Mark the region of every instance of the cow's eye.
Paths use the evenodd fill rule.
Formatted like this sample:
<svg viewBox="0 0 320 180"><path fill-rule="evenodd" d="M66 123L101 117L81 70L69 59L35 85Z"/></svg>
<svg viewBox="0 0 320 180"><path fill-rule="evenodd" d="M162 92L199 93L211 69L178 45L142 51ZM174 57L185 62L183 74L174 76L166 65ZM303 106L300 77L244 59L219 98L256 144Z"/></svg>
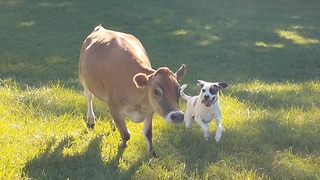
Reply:
<svg viewBox="0 0 320 180"><path fill-rule="evenodd" d="M157 88L153 90L154 94L157 96L161 96L162 95L162 91L159 89Z"/></svg>

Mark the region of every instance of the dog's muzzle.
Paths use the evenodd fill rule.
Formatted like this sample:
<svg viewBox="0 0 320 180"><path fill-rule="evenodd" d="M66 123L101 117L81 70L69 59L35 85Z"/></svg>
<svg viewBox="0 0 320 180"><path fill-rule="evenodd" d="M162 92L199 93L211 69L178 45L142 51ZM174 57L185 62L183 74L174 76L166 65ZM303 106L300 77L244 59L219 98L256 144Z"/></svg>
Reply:
<svg viewBox="0 0 320 180"><path fill-rule="evenodd" d="M200 102L202 103L207 107L208 107L215 103L217 98L215 97L214 97L210 100L204 99Z"/></svg>

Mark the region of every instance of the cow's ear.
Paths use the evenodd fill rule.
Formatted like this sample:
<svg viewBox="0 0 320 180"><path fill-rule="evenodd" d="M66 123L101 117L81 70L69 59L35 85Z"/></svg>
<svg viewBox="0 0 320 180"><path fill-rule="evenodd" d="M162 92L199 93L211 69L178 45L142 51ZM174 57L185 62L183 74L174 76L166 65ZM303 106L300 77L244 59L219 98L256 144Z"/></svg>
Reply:
<svg viewBox="0 0 320 180"><path fill-rule="evenodd" d="M176 71L175 75L176 75L178 81L182 79L186 73L186 68L185 64L182 64L180 68Z"/></svg>
<svg viewBox="0 0 320 180"><path fill-rule="evenodd" d="M148 85L148 82L149 78L146 74L142 73L140 73L136 74L133 78L133 80L137 88L142 88Z"/></svg>

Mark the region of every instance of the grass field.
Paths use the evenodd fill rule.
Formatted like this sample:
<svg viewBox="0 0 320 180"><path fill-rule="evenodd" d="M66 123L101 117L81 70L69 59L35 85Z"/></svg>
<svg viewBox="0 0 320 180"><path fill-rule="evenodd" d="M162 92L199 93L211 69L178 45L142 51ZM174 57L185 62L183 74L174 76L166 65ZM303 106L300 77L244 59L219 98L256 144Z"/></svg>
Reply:
<svg viewBox="0 0 320 180"><path fill-rule="evenodd" d="M320 13L320 1L316 0L248 0L244 1L234 0L168 0L158 1L152 0L114 1L54 0L0 0L0 179L320 179ZM114 129L107 105L98 100L93 103L98 120L94 130L88 130L85 124L86 102L77 75L77 68L80 48L84 39L98 23L110 29L131 33L141 40L147 51L154 68L166 65L175 71L183 62L187 65L187 73L181 84L188 83L187 94L196 95L199 90L196 86L196 79L202 79L208 81L225 81L230 85L221 93L220 100L223 116L224 131L220 142L213 141L216 127L212 122L210 141L204 141L202 129L195 123L190 132L186 132L183 124L174 125L168 124L156 114L153 121L154 145L158 158L149 159L147 155L146 144L141 132L142 124L134 124L128 120L128 127L131 132L131 138L126 149L118 149L117 145L120 138L118 131ZM181 100L181 108L185 110L185 101Z"/></svg>

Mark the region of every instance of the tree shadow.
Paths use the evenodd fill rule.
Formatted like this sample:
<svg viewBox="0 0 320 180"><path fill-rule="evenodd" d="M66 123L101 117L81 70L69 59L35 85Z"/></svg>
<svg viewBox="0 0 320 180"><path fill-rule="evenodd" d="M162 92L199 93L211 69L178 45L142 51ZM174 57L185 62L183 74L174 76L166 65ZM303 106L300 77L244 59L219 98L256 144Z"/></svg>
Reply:
<svg viewBox="0 0 320 180"><path fill-rule="evenodd" d="M282 179L303 179L308 176L312 179L318 177L318 172L308 169L308 166L299 166L293 167L291 163L298 161L304 162L306 157L316 157L320 147L319 144L320 132L314 128L314 122L306 123L301 125L287 121L283 121L278 115L269 115L262 118L254 119L232 128L226 127L224 131L220 142L215 142L214 137L215 131L211 131L211 135L208 141L204 141L202 129L195 123L192 127L191 131L187 132L186 131L175 134L175 139L168 133L163 133L161 138L169 140L172 147L171 151L182 157L182 161L185 165L184 172L191 177L196 177L201 179L208 176L208 174L213 174L209 179L215 177L214 171L208 171L208 167L222 163L227 163L228 168L235 168L239 172L243 172L250 171L255 172L262 177L266 175L271 178ZM174 128L170 127L167 129L161 131L178 131ZM290 160L293 156L296 160ZM289 158L290 163L286 164ZM211 126L215 126L213 122Z"/></svg>
<svg viewBox="0 0 320 180"><path fill-rule="evenodd" d="M0 8L2 15L0 21L1 29L0 40L7 43L0 44L1 63L0 70L0 78L12 77L21 85L25 84L38 86L52 82L60 81L61 83L81 89L77 79L77 67L80 48L84 39L92 30L95 26L101 23L107 28L131 33L141 40L147 51L154 67L167 66L174 69L183 63L187 64L189 76L183 81L192 81L197 78L208 79L220 76L226 81L241 82L251 79L260 79L264 81L283 81L288 80L305 81L319 76L319 62L313 58L319 53L315 50L319 46L318 29L319 24L315 22L319 3L312 0L305 4L294 0L288 8L286 2L277 2L279 6L271 6L272 2L263 2L249 1L245 3L235 0L224 2L220 0L183 3L179 0L167 2L146 1L137 6L135 2L119 1L101 1L97 3L89 3L82 1L57 1L44 0L40 1L10 1L6 3L1 3ZM295 43L298 38L310 43L301 44ZM297 33L290 37L290 32ZM305 76L297 76L298 73Z"/></svg>
<svg viewBox="0 0 320 180"><path fill-rule="evenodd" d="M314 154L317 154L319 150L319 130L316 130L312 122L308 122L301 125L296 123L291 123L290 120L284 121L278 116L274 115L270 115L242 125L241 127L230 129L226 132L228 138L235 138L240 139L232 146L237 146L238 152L230 152L230 155L237 157L240 161L244 163L247 169L252 169L260 175L267 175L272 178L281 179L304 179L309 176L312 179L317 179L319 172L309 169L308 165L304 166L296 165L298 166L292 166L292 162L304 162L309 157L314 157ZM257 159L252 159L252 154L256 154Z"/></svg>
<svg viewBox="0 0 320 180"><path fill-rule="evenodd" d="M111 160L107 162L103 160L103 158L101 155L101 137L97 137L91 140L85 152L80 152L79 154L71 155L64 155L63 150L71 146L74 140L73 138L67 137L62 140L56 147L52 146L57 143L54 141L48 142L45 151L40 155L27 162L23 170L24 170L22 176L27 176L28 178L41 179L104 179L108 178L117 177L120 179L131 179L135 172L141 166L141 162L142 161L138 160L134 163L126 170L119 167L119 161L122 157L124 151L123 147L119 149L117 155Z"/></svg>
<svg viewBox="0 0 320 180"><path fill-rule="evenodd" d="M245 89L238 89L232 90L230 96L237 99L241 102L248 104L248 106L253 105L256 107L260 107L264 109L273 110L281 109L288 110L293 108L297 108L303 110L309 110L313 107L319 107L320 100L316 98L310 98L310 95L315 95L320 93L316 89L307 84L300 84L297 89L290 88L292 89L286 89L285 86L289 85L278 85L278 87L282 86L285 88L278 90L280 89L268 90L264 89L255 91L256 90L251 90L245 87ZM263 85L268 86L268 83Z"/></svg>

